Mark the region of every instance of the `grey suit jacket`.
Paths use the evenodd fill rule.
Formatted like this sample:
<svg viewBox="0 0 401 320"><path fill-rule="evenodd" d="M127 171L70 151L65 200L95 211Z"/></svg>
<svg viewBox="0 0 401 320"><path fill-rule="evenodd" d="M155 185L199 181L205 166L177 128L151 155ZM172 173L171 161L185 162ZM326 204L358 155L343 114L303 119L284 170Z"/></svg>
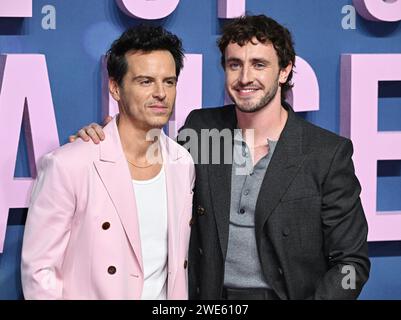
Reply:
<svg viewBox="0 0 401 320"><path fill-rule="evenodd" d="M355 175L352 159L353 148L350 140L308 123L293 112L290 106L285 104L289 115L262 183L255 210L255 229L258 252L265 278L281 299L356 299L369 275L370 265L367 246L367 224L359 197L361 188ZM198 133L198 157L194 159L196 164L196 181L194 193L193 214L189 258L189 295L191 299L220 299L222 295L224 272L224 264L228 243L231 182L231 164L201 164L202 153L208 148L201 139L201 129L234 130L237 122L233 105L216 108L195 110L189 115L183 128L192 129ZM178 140L185 141L182 129Z"/></svg>

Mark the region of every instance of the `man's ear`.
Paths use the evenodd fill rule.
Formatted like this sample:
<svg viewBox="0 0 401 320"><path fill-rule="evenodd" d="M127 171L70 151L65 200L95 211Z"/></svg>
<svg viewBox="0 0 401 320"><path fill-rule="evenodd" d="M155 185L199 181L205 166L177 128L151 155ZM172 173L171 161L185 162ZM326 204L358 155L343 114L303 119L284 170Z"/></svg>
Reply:
<svg viewBox="0 0 401 320"><path fill-rule="evenodd" d="M112 78L110 78L109 81L109 91L112 96L117 102L120 101L120 88L117 82Z"/></svg>
<svg viewBox="0 0 401 320"><path fill-rule="evenodd" d="M291 61L290 61L288 65L284 68L280 70L279 79L280 84L284 84L287 80L290 73L293 67L293 65Z"/></svg>

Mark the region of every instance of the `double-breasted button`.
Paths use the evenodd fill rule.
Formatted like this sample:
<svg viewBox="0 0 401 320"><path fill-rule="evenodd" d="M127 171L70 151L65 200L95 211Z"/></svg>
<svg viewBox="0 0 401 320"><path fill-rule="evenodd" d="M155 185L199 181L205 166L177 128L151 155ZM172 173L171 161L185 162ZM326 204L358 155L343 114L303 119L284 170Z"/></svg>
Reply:
<svg viewBox="0 0 401 320"><path fill-rule="evenodd" d="M290 233L290 229L287 227L286 227L282 230L282 234L285 236L288 236Z"/></svg>
<svg viewBox="0 0 401 320"><path fill-rule="evenodd" d="M108 270L108 273L112 275L116 273L116 267L114 266L109 266L107 272Z"/></svg>
<svg viewBox="0 0 401 320"><path fill-rule="evenodd" d="M104 230L108 230L110 227L110 223L108 222L104 222L102 225L102 229Z"/></svg>
<svg viewBox="0 0 401 320"><path fill-rule="evenodd" d="M184 269L186 269L188 265L188 261L186 259L184 262Z"/></svg>
<svg viewBox="0 0 401 320"><path fill-rule="evenodd" d="M279 266L278 271L280 275L283 275L283 271Z"/></svg>
<svg viewBox="0 0 401 320"><path fill-rule="evenodd" d="M201 207L203 206L198 205L197 209L197 213L200 215L204 215L205 213L205 208Z"/></svg>
<svg viewBox="0 0 401 320"><path fill-rule="evenodd" d="M203 251L202 248L199 247L198 250L200 255L203 255Z"/></svg>

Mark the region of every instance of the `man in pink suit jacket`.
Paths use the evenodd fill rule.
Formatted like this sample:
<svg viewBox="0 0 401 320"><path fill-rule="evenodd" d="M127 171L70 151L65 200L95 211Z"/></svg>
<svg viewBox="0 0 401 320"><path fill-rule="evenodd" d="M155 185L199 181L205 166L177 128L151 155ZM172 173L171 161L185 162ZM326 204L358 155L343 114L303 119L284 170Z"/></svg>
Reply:
<svg viewBox="0 0 401 320"><path fill-rule="evenodd" d="M44 156L39 166L38 175L32 194L24 235L21 267L23 291L26 299L187 299L187 257L192 209L192 190L194 183L194 166L191 156L187 151L165 135L161 129L170 117L175 100L177 79L182 66L183 56L181 42L178 38L160 27L141 26L129 29L114 42L108 53L108 64L110 93L118 101L120 113L103 129L107 139L96 145L78 141L66 145Z"/></svg>

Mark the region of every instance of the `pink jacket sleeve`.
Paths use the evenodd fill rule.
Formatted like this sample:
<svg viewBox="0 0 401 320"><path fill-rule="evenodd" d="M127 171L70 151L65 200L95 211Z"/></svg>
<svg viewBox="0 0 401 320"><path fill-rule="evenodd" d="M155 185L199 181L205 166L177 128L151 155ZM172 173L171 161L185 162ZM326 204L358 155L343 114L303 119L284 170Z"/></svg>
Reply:
<svg viewBox="0 0 401 320"><path fill-rule="evenodd" d="M74 214L76 201L69 174L61 162L53 152L44 156L40 162L38 173L31 196L31 200L25 227L22 252L21 272L23 292L26 299L62 299L63 286L62 267L66 248L69 240L72 220Z"/></svg>

